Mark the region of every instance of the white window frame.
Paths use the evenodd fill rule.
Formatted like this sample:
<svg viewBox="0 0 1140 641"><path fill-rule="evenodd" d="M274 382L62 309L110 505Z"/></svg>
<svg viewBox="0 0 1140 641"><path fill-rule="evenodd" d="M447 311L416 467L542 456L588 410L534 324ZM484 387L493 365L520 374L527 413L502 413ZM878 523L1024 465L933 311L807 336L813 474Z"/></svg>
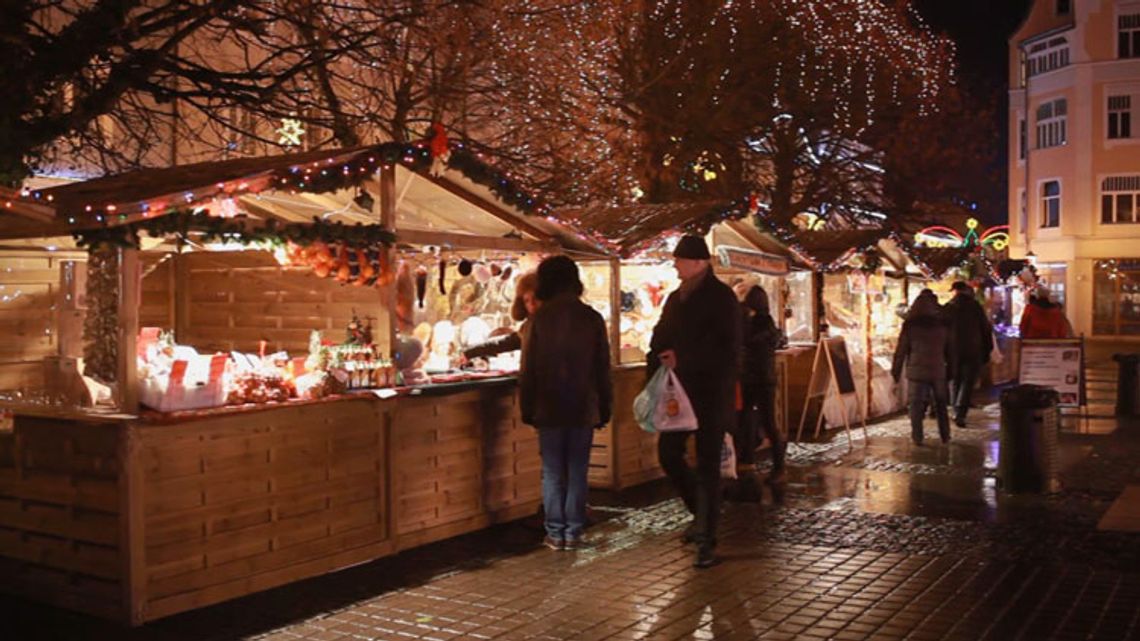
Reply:
<svg viewBox="0 0 1140 641"><path fill-rule="evenodd" d="M1067 144L1067 99L1062 97L1053 99L1039 104L1036 111L1035 142L1035 149L1041 149L1060 146Z"/></svg>
<svg viewBox="0 0 1140 641"><path fill-rule="evenodd" d="M1101 182L1099 205L1099 220L1101 225L1120 225L1140 223L1140 174L1105 177ZM1128 203L1129 218L1124 220L1119 219L1124 202Z"/></svg>
<svg viewBox="0 0 1140 641"><path fill-rule="evenodd" d="M1118 59L1129 59L1140 58L1140 11L1117 16L1116 45Z"/></svg>
<svg viewBox="0 0 1140 641"><path fill-rule="evenodd" d="M1128 140L1133 138L1131 127L1132 103L1132 95L1125 93L1121 94L1111 94L1107 96L1107 104L1105 130L1106 140ZM1115 124L1116 136L1113 131Z"/></svg>
<svg viewBox="0 0 1140 641"><path fill-rule="evenodd" d="M1039 228L1044 229L1057 229L1061 226L1062 208L1062 184L1060 178L1053 178L1040 181L1038 187L1039 201L1038 199L1039 213ZM1049 215L1049 210L1050 204L1056 202L1056 210L1057 214L1055 224L1050 224ZM1051 184L1057 184L1057 193L1053 195L1045 195L1046 187Z"/></svg>
<svg viewBox="0 0 1140 641"><path fill-rule="evenodd" d="M1030 78L1066 67L1070 64L1070 50L1068 40L1063 36L1059 36L1035 43L1029 46L1028 66L1027 73Z"/></svg>

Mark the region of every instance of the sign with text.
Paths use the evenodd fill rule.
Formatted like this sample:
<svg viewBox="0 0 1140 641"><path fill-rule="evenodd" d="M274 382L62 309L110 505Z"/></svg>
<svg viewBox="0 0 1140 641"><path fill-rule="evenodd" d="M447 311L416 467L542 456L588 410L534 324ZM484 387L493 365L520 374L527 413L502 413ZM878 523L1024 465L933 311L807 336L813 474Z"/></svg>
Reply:
<svg viewBox="0 0 1140 641"><path fill-rule="evenodd" d="M733 247L718 247L717 252L719 261L723 266L736 268L760 273L768 275L783 276L789 273L788 261L783 257L756 251Z"/></svg>
<svg viewBox="0 0 1140 641"><path fill-rule="evenodd" d="M1058 392L1060 406L1069 407L1078 407L1085 404L1085 384L1083 370L1083 339L1071 339L1045 340L1022 340L1019 376L1019 382L1023 384L1034 384L1052 388Z"/></svg>

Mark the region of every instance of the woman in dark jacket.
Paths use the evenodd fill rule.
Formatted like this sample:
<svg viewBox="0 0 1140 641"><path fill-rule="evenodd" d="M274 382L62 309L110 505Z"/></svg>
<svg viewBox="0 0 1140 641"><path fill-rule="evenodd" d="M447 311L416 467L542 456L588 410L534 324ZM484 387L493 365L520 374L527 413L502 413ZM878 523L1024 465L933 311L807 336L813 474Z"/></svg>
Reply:
<svg viewBox="0 0 1140 641"><path fill-rule="evenodd" d="M894 357L892 375L896 382L900 380L904 367L909 384L909 412L912 429L912 439L917 446L923 444L923 417L928 403L933 402L942 443L949 442L950 434L948 409L947 373L951 348L950 333L935 295L930 289L924 289L915 300L902 327Z"/></svg>
<svg viewBox="0 0 1140 641"><path fill-rule="evenodd" d="M554 256L543 261L538 268L537 298L543 303L531 318L523 349L524 361L520 376L520 409L523 422L538 428L542 466L545 544L552 549L578 549L586 522L587 476L593 431L609 422L612 408L609 343L605 322L599 313L581 301L583 289L576 264L567 256Z"/></svg>
<svg viewBox="0 0 1140 641"><path fill-rule="evenodd" d="M768 479L770 483L781 482L784 478L784 465L785 441L776 424L775 415L776 370L775 363L775 353L782 339L782 334L770 315L768 295L762 287L754 284L745 295L742 307L744 315L743 330L744 362L741 377L741 387L743 407L740 413L736 436L738 460L743 465L753 465L761 429L771 443L772 472Z"/></svg>

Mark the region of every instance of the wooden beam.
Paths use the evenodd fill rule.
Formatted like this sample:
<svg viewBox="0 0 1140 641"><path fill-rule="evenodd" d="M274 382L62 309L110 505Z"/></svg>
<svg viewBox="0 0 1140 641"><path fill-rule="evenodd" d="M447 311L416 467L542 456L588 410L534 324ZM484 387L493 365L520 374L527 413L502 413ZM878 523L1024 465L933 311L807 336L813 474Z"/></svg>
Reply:
<svg viewBox="0 0 1140 641"><path fill-rule="evenodd" d="M395 166L387 165L380 168L376 174L379 185L379 198L374 199L374 214L383 228L394 232L396 228L396 207ZM388 310L388 356L394 359L398 333L396 307L396 285L397 255L394 245L382 250L387 258L386 262L390 273L383 276L388 279L382 290L382 298Z"/></svg>
<svg viewBox="0 0 1140 641"><path fill-rule="evenodd" d="M139 388L136 347L138 335L139 319L139 309L141 301L141 275L138 251L133 249L121 249L119 265L119 288L118 311L119 330L118 355L118 389L119 411L126 414L136 414L138 410L139 396Z"/></svg>
<svg viewBox="0 0 1140 641"><path fill-rule="evenodd" d="M519 216L511 213L504 208L492 202L474 194L445 178L428 175L416 174L427 180L479 208L496 218L537 238L550 241L554 239L550 234L525 220L525 216Z"/></svg>
<svg viewBox="0 0 1140 641"><path fill-rule="evenodd" d="M558 244L552 241L547 242L522 238L480 236L447 232L412 230L405 229L397 232L397 239L399 243L406 243L416 245L436 245L460 249L486 249L510 251L553 252L559 249Z"/></svg>
<svg viewBox="0 0 1140 641"><path fill-rule="evenodd" d="M621 263L619 259L613 257L610 261L611 276L610 288L611 306L610 331L611 369L621 365L621 337L620 324L621 302Z"/></svg>

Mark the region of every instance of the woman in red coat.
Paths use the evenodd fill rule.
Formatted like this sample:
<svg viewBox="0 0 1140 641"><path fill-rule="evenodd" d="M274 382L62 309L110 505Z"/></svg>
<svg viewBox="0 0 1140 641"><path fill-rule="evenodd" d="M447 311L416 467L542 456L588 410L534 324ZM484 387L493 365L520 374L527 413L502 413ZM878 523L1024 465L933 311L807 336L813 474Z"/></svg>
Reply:
<svg viewBox="0 0 1140 641"><path fill-rule="evenodd" d="M1039 287L1030 295L1030 299L1023 312L1019 327L1021 339L1042 339L1069 338L1073 334L1071 325L1065 316L1061 306L1051 301L1050 293L1045 287Z"/></svg>

